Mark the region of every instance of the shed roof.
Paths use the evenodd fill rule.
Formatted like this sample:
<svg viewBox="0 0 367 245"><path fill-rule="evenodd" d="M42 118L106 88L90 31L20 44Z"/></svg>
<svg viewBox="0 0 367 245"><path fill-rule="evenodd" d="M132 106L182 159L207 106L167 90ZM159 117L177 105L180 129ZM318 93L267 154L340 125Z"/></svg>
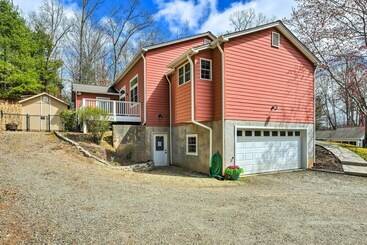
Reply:
<svg viewBox="0 0 367 245"><path fill-rule="evenodd" d="M44 92L42 93L28 97L24 99L19 101L19 103L23 103L25 102L41 96L45 95L64 104L68 106L70 105L66 102L56 97L45 92Z"/></svg>
<svg viewBox="0 0 367 245"><path fill-rule="evenodd" d="M73 84L72 89L72 91L77 92L95 93L102 94L112 94L114 95L119 93L111 86L101 86L86 84Z"/></svg>
<svg viewBox="0 0 367 245"><path fill-rule="evenodd" d="M364 139L365 131L364 127L349 127L347 128L338 128L335 130L320 130L316 131L316 138L320 140L357 140Z"/></svg>

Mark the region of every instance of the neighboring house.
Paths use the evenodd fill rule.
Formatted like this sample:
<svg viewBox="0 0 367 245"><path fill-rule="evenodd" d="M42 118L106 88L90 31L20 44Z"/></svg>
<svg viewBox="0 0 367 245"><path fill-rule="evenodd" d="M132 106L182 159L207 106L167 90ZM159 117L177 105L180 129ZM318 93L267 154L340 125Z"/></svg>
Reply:
<svg viewBox="0 0 367 245"><path fill-rule="evenodd" d="M128 146L130 160L141 161L153 160L156 166L172 164L181 166L205 173L209 173L210 159L214 152L219 152L223 157L224 168L234 163L244 168L247 173L256 173L312 167L314 160L314 71L318 61L315 57L284 25L280 20L265 25L217 37L209 32L194 36L143 48L135 57L111 87L119 92L119 101L116 101L108 108L113 119L126 125L114 125L113 130L114 145L123 149ZM84 105L95 105L94 99L84 99ZM133 115L140 125L131 125Z"/></svg>
<svg viewBox="0 0 367 245"><path fill-rule="evenodd" d="M58 131L63 129L60 119L60 113L68 108L68 104L64 101L45 92L32 96L23 99L18 102L22 107L23 120L21 128L23 130L27 130L36 131L48 131L46 130Z"/></svg>
<svg viewBox="0 0 367 245"><path fill-rule="evenodd" d="M363 143L365 138L365 128L363 127L349 127L347 128L338 128L335 130L318 130L316 133L316 139L319 140L324 141L328 141L342 143L354 145L361 147L363 147Z"/></svg>

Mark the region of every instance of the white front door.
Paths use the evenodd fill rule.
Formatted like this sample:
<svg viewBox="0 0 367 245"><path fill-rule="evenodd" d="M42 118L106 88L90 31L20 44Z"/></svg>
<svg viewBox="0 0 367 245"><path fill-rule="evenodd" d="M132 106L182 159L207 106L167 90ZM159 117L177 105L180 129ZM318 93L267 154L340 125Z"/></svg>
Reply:
<svg viewBox="0 0 367 245"><path fill-rule="evenodd" d="M167 134L154 134L154 140L153 151L154 159L153 159L155 167L156 166L167 166L168 164L168 159Z"/></svg>

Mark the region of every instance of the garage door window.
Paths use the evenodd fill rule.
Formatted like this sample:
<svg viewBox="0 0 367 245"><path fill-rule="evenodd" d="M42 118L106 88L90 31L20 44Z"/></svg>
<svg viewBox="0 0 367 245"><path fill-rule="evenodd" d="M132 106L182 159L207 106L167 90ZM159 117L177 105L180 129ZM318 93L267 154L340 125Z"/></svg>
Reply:
<svg viewBox="0 0 367 245"><path fill-rule="evenodd" d="M186 136L186 154L189 155L198 155L198 149L197 145L198 141L198 136L195 134L190 134Z"/></svg>
<svg viewBox="0 0 367 245"><path fill-rule="evenodd" d="M300 131L286 130L279 130L281 131L273 130L272 131L266 130L244 130L238 129L236 135L237 133L237 137L244 137L242 136L249 137L262 137L260 136L267 137L299 137L300 135Z"/></svg>

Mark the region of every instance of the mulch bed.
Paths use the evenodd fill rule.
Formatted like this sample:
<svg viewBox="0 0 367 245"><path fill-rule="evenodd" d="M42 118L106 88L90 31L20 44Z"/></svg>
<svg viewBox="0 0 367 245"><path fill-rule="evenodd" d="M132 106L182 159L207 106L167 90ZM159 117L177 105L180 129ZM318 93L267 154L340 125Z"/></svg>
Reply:
<svg viewBox="0 0 367 245"><path fill-rule="evenodd" d="M341 163L339 159L334 156L331 152L327 150L323 147L316 145L316 161L312 169L328 170L330 171L343 172L342 164Z"/></svg>

